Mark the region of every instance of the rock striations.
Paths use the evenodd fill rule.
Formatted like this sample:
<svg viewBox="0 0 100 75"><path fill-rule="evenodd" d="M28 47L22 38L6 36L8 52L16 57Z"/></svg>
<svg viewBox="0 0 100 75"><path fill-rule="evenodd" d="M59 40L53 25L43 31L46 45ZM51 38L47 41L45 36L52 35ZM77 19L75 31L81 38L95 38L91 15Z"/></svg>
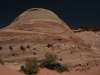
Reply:
<svg viewBox="0 0 100 75"><path fill-rule="evenodd" d="M79 50L83 51L87 50L89 51L91 50L89 45L84 43L84 41L83 41L79 38L73 34L73 33L69 27L69 26L64 23L59 17L52 12L48 10L40 8L32 8L28 10L23 13L19 16L8 26L2 29L1 28L0 35L1 35L0 40L0 46L2 46L1 52L2 51L12 51L10 50L14 51L22 49L19 47L23 46L26 50L28 45L30 48L27 49L31 50L37 50L41 51L50 50L56 51L54 50ZM50 46L50 47L47 46L51 45ZM11 49L9 47L10 45Z"/></svg>
<svg viewBox="0 0 100 75"><path fill-rule="evenodd" d="M8 26L0 30L0 53L2 57L3 59L4 57L4 61L9 62L14 61L22 61L26 58L36 57L40 60L43 59L44 55L44 53L49 52L57 53L59 59L62 59L62 61L69 63L70 68L71 66L75 67L76 63L77 64L79 64L84 63L81 61L85 58L84 55L88 57L87 59L89 58L88 56L92 51L92 50L89 44L88 44L75 35L66 23L65 23L55 14L51 11L46 9L40 8L31 8L20 15ZM86 65L88 61L85 62L85 59L84 61ZM65 61L69 59L70 59L70 61ZM74 63L75 65L71 65L73 64L70 63ZM84 53L84 52L88 52L86 53ZM71 59L76 59L74 60ZM83 53L82 55L82 51ZM80 54L77 54L78 53ZM77 59L77 62L76 60ZM80 63L79 62L80 60ZM82 68L83 70L83 67Z"/></svg>

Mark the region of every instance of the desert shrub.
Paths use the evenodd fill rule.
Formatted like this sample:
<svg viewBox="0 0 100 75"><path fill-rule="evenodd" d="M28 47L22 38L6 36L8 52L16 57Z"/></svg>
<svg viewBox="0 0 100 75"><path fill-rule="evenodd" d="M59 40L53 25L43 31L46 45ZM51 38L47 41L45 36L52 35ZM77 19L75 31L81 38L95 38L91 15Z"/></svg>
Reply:
<svg viewBox="0 0 100 75"><path fill-rule="evenodd" d="M51 70L54 70L55 68L55 64L53 63L48 62L44 61L40 64L40 68L47 68Z"/></svg>
<svg viewBox="0 0 100 75"><path fill-rule="evenodd" d="M60 63L56 62L57 58L56 54L48 53L45 54L45 58L40 64L40 68L47 68L51 70L56 70L56 71L61 73L67 71L69 71L67 67L62 66Z"/></svg>
<svg viewBox="0 0 100 75"><path fill-rule="evenodd" d="M52 53L47 52L45 55L45 62L53 63L56 62L57 58L57 55Z"/></svg>
<svg viewBox="0 0 100 75"><path fill-rule="evenodd" d="M26 59L25 64L23 67L22 65L20 71L23 71L25 74L30 75L38 73L39 69L38 62L36 58L32 59Z"/></svg>
<svg viewBox="0 0 100 75"><path fill-rule="evenodd" d="M68 68L63 66L59 63L56 62L56 63L42 62L40 65L41 68L46 68L52 70L56 70L58 72L62 73L63 72L67 72L65 71L69 72Z"/></svg>
<svg viewBox="0 0 100 75"><path fill-rule="evenodd" d="M52 53L49 53L49 52L45 54L45 58L44 61L41 62L40 67L43 68L47 68L53 70L55 67L55 63L57 59L57 55Z"/></svg>
<svg viewBox="0 0 100 75"><path fill-rule="evenodd" d="M69 72L68 68L64 66L63 66L59 63L55 63L55 70L58 72L62 73L63 72L67 72L65 71Z"/></svg>
<svg viewBox="0 0 100 75"><path fill-rule="evenodd" d="M0 64L4 65L4 63L1 57L0 58Z"/></svg>

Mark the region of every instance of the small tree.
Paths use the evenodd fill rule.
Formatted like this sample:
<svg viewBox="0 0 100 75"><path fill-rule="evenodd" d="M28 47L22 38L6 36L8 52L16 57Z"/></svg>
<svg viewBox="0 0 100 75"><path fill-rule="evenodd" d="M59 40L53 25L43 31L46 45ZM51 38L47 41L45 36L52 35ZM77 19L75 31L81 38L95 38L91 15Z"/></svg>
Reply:
<svg viewBox="0 0 100 75"><path fill-rule="evenodd" d="M39 69L38 62L36 58L32 59L26 59L25 64L25 66L21 66L21 70L19 71L23 71L25 74L30 75L38 73Z"/></svg>

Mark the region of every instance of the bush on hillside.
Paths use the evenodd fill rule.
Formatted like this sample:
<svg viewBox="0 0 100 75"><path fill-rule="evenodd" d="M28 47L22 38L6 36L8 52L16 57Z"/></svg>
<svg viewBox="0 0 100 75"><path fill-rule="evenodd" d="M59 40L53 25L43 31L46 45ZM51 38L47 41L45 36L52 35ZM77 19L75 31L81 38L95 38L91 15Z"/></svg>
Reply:
<svg viewBox="0 0 100 75"><path fill-rule="evenodd" d="M63 66L59 63L55 63L55 70L58 72L62 73L63 72L67 72L65 71L69 72L68 67Z"/></svg>
<svg viewBox="0 0 100 75"><path fill-rule="evenodd" d="M25 64L23 67L22 65L20 71L23 71L25 74L30 75L38 73L39 69L38 62L36 58L32 59L26 59Z"/></svg>
<svg viewBox="0 0 100 75"><path fill-rule="evenodd" d="M40 68L46 68L52 70L56 70L56 71L61 73L64 72L68 71L69 72L68 68L61 65L60 63L56 62L57 58L57 55L52 53L46 53L45 55L45 59L41 62L40 63ZM39 69L38 62L36 58L32 59L26 59L25 64L24 66L21 66L21 70L19 71L23 71L25 74L30 75L38 73Z"/></svg>
<svg viewBox="0 0 100 75"><path fill-rule="evenodd" d="M55 54L50 53L46 53L45 56L45 58L43 62L41 62L40 67L43 68L47 68L51 70L56 70L56 71L61 73L67 71L69 71L67 67L62 66L61 64L56 62L57 58L57 55Z"/></svg>
<svg viewBox="0 0 100 75"><path fill-rule="evenodd" d="M53 63L56 62L57 58L57 55L52 53L49 53L49 52L45 54L45 62Z"/></svg>

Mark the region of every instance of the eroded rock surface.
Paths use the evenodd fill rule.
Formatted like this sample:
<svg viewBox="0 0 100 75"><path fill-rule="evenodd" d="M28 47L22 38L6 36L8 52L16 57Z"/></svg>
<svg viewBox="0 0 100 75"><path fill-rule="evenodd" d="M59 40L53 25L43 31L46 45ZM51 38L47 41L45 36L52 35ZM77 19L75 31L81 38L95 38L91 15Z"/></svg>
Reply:
<svg viewBox="0 0 100 75"><path fill-rule="evenodd" d="M68 63L72 65L73 63L73 66L69 66L69 68L71 67L75 69L76 71L77 66L75 65L81 64L81 66L82 70L84 68L83 66L91 61L95 60L94 59L88 56L92 56L96 57L92 52L91 46L87 43L74 34L73 32L66 23L65 23L55 14L52 11L40 8L31 8L20 15L8 26L0 30L0 53L5 62L17 62L22 61L27 58L31 58L36 57L40 60L41 60L44 58L44 54L47 52L52 52L57 54L59 59L57 60L60 62L67 65ZM96 60L100 58L98 56ZM84 60L84 64L83 65L83 61L82 63L83 59ZM95 62L94 63L95 65Z"/></svg>
<svg viewBox="0 0 100 75"><path fill-rule="evenodd" d="M52 12L48 10L40 8L33 8L28 10L23 13L13 21L10 25L5 28L1 30L0 35L1 35L0 39L0 41L1 39L0 44L5 46L7 46L3 48L6 48L1 50L5 51L4 50L8 51L6 50L11 50L11 49L6 49L10 47L11 45L13 51L14 50L19 50L21 45L24 46L29 46L31 47L30 50L34 48L33 47L37 49L35 50L46 50L50 47L47 47L48 44L51 44L52 45L51 50L56 50L54 49L63 50L67 50L75 48L75 49L79 50L78 47L79 47L84 51L86 47L89 51L90 49L89 45L84 43L84 41L83 41L79 38L73 34L73 33L68 26L69 25L67 25L56 15Z"/></svg>

